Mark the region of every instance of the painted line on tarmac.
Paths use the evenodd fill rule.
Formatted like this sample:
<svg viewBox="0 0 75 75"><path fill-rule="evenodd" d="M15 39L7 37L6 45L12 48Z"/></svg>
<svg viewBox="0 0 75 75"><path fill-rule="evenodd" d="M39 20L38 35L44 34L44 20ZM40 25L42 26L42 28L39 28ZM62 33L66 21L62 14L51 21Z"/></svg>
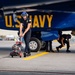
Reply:
<svg viewBox="0 0 75 75"><path fill-rule="evenodd" d="M43 56L50 53L48 52L41 52L43 53L39 53L28 57L22 59L25 60L29 60L40 57L41 56ZM65 45L62 49L66 48L66 47ZM74 45L75 45L75 44L73 44L70 46ZM55 48L54 50L56 50Z"/></svg>
<svg viewBox="0 0 75 75"><path fill-rule="evenodd" d="M48 54L50 52L44 52L31 56L24 58L22 59L26 60L30 60L41 56Z"/></svg>

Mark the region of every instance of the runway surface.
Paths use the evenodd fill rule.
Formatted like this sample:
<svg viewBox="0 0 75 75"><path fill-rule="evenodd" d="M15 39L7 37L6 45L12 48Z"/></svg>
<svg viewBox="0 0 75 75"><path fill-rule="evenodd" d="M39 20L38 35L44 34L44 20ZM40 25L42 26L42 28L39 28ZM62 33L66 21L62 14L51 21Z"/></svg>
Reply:
<svg viewBox="0 0 75 75"><path fill-rule="evenodd" d="M16 56L13 58L9 55L12 50L11 47L15 42L13 41L0 41L0 75L11 75L9 74L13 75L17 74L15 75L31 75L29 74L33 75L31 74L36 75L43 75L41 74L46 75L58 75L56 74L61 75L66 75L64 74L69 75L75 75L75 45L73 41L72 40L70 49L71 51L70 53L66 53L66 47L62 48L59 53L56 51L55 47L59 45L59 43L57 42L53 42L53 48L55 52L54 53L50 52L41 51L37 52L31 52L31 56L29 57L23 58L25 57L20 58L17 56Z"/></svg>

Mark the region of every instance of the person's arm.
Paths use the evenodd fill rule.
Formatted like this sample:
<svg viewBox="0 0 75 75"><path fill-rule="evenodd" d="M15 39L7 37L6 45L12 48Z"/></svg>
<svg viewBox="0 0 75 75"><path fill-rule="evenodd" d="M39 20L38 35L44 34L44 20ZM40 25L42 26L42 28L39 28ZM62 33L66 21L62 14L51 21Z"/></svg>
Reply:
<svg viewBox="0 0 75 75"><path fill-rule="evenodd" d="M61 40L62 46L64 46L64 41L63 43L64 39L63 37Z"/></svg>
<svg viewBox="0 0 75 75"><path fill-rule="evenodd" d="M28 32L31 27L31 23L28 23L27 27L24 32L23 35L23 36Z"/></svg>
<svg viewBox="0 0 75 75"><path fill-rule="evenodd" d="M21 22L20 27L20 37L22 37L22 32L23 26Z"/></svg>

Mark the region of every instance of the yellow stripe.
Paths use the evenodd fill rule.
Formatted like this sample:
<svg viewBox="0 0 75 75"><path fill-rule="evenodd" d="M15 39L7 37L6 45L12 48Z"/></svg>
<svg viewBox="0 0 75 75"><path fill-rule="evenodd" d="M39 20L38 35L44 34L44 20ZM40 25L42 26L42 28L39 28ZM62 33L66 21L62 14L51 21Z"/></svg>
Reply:
<svg viewBox="0 0 75 75"><path fill-rule="evenodd" d="M24 58L22 59L26 60L30 60L41 56L48 54L50 52L44 52L31 56ZM66 48L65 45L62 49ZM74 45L75 45L75 44L71 44ZM56 50L55 48L54 50Z"/></svg>
<svg viewBox="0 0 75 75"><path fill-rule="evenodd" d="M48 54L50 52L44 52L31 56L24 58L24 60L29 60L42 56Z"/></svg>

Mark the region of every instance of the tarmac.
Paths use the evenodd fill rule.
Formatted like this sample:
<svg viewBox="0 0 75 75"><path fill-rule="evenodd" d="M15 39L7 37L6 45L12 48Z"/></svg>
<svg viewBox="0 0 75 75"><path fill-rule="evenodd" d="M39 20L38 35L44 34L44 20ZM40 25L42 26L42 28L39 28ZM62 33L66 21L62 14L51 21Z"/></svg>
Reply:
<svg viewBox="0 0 75 75"><path fill-rule="evenodd" d="M75 75L75 44L72 40L71 42L71 46L70 48L71 52L70 53L66 53L66 47L62 48L58 54L57 50L55 49L57 45L58 47L59 43L57 42L53 42L53 48L55 52L54 53L50 52L46 52L45 50L37 52L31 52L31 56L24 58L25 57L19 58L19 56L17 56L13 57L13 58L9 55L12 50L11 48L12 46L15 42L16 41L0 41L0 75L3 74L1 75L6 75L6 73L10 73L7 75L10 75L11 72L11 75L14 75L16 71L16 75L20 75L20 73L24 73L22 75L26 73L26 75L30 75L27 73L31 73L31 75L33 74L34 75L41 75L39 74L48 75L58 75L56 74L61 75L66 75L64 74L69 75Z"/></svg>

